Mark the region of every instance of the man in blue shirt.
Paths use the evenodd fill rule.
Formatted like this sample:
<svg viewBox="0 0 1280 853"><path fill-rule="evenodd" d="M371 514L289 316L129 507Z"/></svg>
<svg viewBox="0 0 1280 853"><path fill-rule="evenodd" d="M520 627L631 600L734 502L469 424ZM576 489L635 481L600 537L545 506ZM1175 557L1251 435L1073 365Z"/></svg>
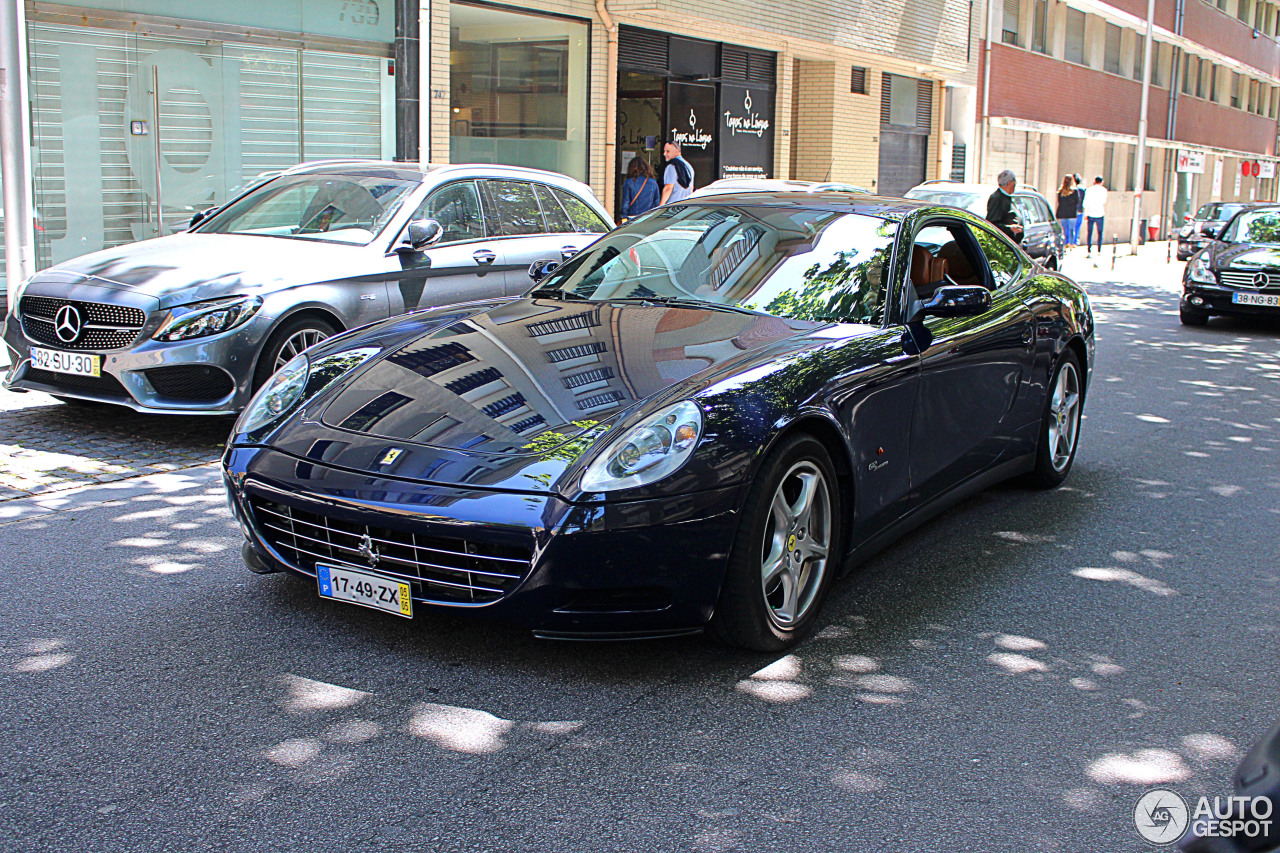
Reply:
<svg viewBox="0 0 1280 853"><path fill-rule="evenodd" d="M694 184L694 172L692 167L681 155L680 144L670 141L665 143L663 151L666 164L663 173L661 204L665 204L680 201L692 195Z"/></svg>

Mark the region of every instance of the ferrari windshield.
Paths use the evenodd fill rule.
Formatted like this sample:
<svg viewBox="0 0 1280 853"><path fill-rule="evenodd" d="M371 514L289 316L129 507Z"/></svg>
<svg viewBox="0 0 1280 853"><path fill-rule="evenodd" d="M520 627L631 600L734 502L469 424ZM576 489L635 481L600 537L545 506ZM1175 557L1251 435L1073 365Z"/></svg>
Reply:
<svg viewBox="0 0 1280 853"><path fill-rule="evenodd" d="M201 233L228 233L304 239L365 245L371 242L398 210L404 199L420 185L404 173L372 170L347 173L285 175L260 186L194 229Z"/></svg>
<svg viewBox="0 0 1280 853"><path fill-rule="evenodd" d="M739 307L800 320L878 323L882 315L887 268L898 223L876 217L829 210L776 205L719 205L712 203L663 208L606 235L546 278L536 293L597 301L625 299L646 300L692 300Z"/></svg>
<svg viewBox="0 0 1280 853"><path fill-rule="evenodd" d="M1241 213L1232 221L1224 238L1228 242L1280 244L1280 209L1268 209Z"/></svg>

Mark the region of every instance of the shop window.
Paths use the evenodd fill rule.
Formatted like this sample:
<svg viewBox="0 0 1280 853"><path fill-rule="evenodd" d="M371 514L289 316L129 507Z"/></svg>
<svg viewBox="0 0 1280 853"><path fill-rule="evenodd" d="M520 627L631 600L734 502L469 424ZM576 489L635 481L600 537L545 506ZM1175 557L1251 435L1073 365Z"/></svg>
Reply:
<svg viewBox="0 0 1280 853"><path fill-rule="evenodd" d="M1067 8L1066 14L1065 60L1079 64L1085 64L1086 60L1085 46L1086 14L1074 8Z"/></svg>
<svg viewBox="0 0 1280 853"><path fill-rule="evenodd" d="M451 90L450 157L453 162L484 162L542 168L565 173L585 181L587 174L588 25L582 22L454 3L450 5L450 84Z"/></svg>

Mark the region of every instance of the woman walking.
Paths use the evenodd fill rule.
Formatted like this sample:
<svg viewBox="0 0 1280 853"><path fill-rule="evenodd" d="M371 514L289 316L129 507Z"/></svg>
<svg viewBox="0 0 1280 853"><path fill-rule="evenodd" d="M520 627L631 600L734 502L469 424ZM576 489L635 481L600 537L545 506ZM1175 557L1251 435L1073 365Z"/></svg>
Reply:
<svg viewBox="0 0 1280 853"><path fill-rule="evenodd" d="M622 191L622 201L621 216L623 220L635 217L659 205L660 192L653 167L644 157L636 156L630 162Z"/></svg>
<svg viewBox="0 0 1280 853"><path fill-rule="evenodd" d="M1064 176L1058 195L1055 215L1062 227L1064 234L1064 242L1067 247L1075 247L1078 243L1078 231L1079 197L1075 189L1075 185L1072 175L1068 174Z"/></svg>

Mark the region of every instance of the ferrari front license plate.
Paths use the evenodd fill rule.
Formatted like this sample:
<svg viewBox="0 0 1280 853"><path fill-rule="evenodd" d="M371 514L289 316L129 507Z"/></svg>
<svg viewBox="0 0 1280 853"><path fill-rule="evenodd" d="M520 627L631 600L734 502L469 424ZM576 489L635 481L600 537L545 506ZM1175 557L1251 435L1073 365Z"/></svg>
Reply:
<svg viewBox="0 0 1280 853"><path fill-rule="evenodd" d="M317 569L318 590L321 597L348 602L408 618L413 617L410 585L372 573L346 567L318 564Z"/></svg>
<svg viewBox="0 0 1280 853"><path fill-rule="evenodd" d="M100 377L100 356L95 354L73 353L32 347L30 351L31 363L33 367L56 373L95 377Z"/></svg>
<svg viewBox="0 0 1280 853"><path fill-rule="evenodd" d="M1280 307L1280 295L1245 293L1234 293L1231 300L1236 304L1272 307Z"/></svg>

